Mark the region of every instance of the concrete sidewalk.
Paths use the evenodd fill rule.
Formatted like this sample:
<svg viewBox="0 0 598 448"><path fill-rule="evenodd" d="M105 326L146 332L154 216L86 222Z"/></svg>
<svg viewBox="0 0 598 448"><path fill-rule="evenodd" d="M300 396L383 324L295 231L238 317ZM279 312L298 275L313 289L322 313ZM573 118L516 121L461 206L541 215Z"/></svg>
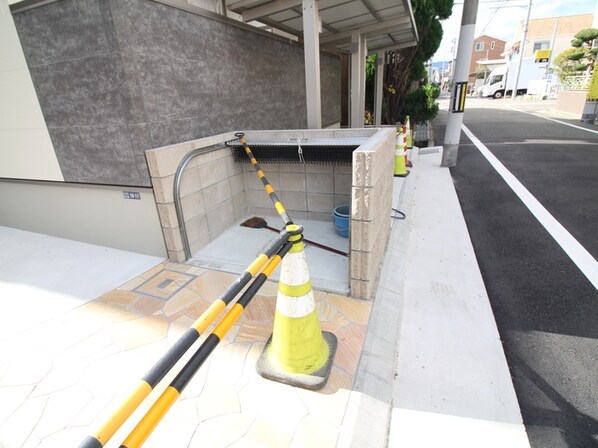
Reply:
<svg viewBox="0 0 598 448"><path fill-rule="evenodd" d="M349 408L341 441L343 446L438 447L529 447L517 400L489 302L449 171L440 167L441 148L424 148L414 152L414 167L406 180L399 208L407 214L407 219L396 222L393 227Z"/></svg>

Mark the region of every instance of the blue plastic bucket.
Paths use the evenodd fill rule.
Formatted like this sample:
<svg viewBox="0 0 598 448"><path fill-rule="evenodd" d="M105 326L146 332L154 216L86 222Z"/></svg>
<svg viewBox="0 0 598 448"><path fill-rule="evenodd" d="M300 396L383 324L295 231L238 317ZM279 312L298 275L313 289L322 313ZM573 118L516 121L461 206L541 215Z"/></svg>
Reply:
<svg viewBox="0 0 598 448"><path fill-rule="evenodd" d="M338 205L334 210L332 214L333 215L334 223L337 232L340 236L345 237L349 237L349 229L350 205Z"/></svg>

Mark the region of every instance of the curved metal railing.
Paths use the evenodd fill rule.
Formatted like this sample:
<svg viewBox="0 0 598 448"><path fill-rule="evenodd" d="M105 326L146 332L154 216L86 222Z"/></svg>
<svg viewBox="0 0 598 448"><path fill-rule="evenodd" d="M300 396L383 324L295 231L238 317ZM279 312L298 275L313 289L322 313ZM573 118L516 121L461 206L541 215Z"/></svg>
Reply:
<svg viewBox="0 0 598 448"><path fill-rule="evenodd" d="M185 259L186 261L192 257L190 245L188 239L188 238L180 194L180 189L183 172L190 161L194 158L200 155L211 152L224 147L224 145L214 145L196 149L186 154L179 164L175 173L173 188L174 204L184 251Z"/></svg>

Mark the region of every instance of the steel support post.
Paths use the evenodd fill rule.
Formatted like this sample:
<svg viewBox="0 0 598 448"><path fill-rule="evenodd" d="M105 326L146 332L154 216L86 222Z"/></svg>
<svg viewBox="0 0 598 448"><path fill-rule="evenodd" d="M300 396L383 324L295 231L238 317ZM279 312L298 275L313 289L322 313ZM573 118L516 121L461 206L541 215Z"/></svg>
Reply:
<svg viewBox="0 0 598 448"><path fill-rule="evenodd" d="M384 61L385 51L378 51L377 54L376 75L375 90L375 98L374 123L376 127L380 127L382 120L382 112L383 90Z"/></svg>
<svg viewBox="0 0 598 448"><path fill-rule="evenodd" d="M350 91L350 127L354 128L359 127L363 127L364 119L364 109L365 99L362 106L362 89L363 91L363 98L365 98L365 61L364 50L365 40L357 30L351 33L351 53L350 64L351 68Z"/></svg>
<svg viewBox="0 0 598 448"><path fill-rule="evenodd" d="M305 75L306 83L307 123L309 129L320 129L322 125L321 114L320 64L319 33L318 0L303 0L302 4L303 18L304 42Z"/></svg>

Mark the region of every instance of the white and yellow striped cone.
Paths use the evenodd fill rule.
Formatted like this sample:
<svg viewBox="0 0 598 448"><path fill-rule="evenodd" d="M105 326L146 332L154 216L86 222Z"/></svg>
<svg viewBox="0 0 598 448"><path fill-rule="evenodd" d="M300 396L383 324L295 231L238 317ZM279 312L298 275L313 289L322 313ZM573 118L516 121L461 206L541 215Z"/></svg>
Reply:
<svg viewBox="0 0 598 448"><path fill-rule="evenodd" d="M413 167L413 165L410 161L408 155L409 151L407 143L408 139L407 140L408 132L407 127L408 126L404 125L402 126L403 132L403 145L404 147L405 165L408 169L409 168Z"/></svg>
<svg viewBox="0 0 598 448"><path fill-rule="evenodd" d="M407 114L405 124L406 128L407 140L407 148L410 149L413 147L412 129L411 128L410 122L410 118Z"/></svg>
<svg viewBox="0 0 598 448"><path fill-rule="evenodd" d="M337 344L336 336L328 332L322 332L317 314L301 235L290 236L289 241L297 241L282 261L275 315L272 335L266 345L257 363L256 369L261 376L276 381L312 390L320 389L325 385L332 367L332 362ZM289 225L287 230L296 230L299 226Z"/></svg>
<svg viewBox="0 0 598 448"><path fill-rule="evenodd" d="M410 171L406 170L405 159L405 154L407 150L404 141L404 137L403 126L400 126L398 131L396 135L395 152L394 163L394 177L405 177L409 175Z"/></svg>

